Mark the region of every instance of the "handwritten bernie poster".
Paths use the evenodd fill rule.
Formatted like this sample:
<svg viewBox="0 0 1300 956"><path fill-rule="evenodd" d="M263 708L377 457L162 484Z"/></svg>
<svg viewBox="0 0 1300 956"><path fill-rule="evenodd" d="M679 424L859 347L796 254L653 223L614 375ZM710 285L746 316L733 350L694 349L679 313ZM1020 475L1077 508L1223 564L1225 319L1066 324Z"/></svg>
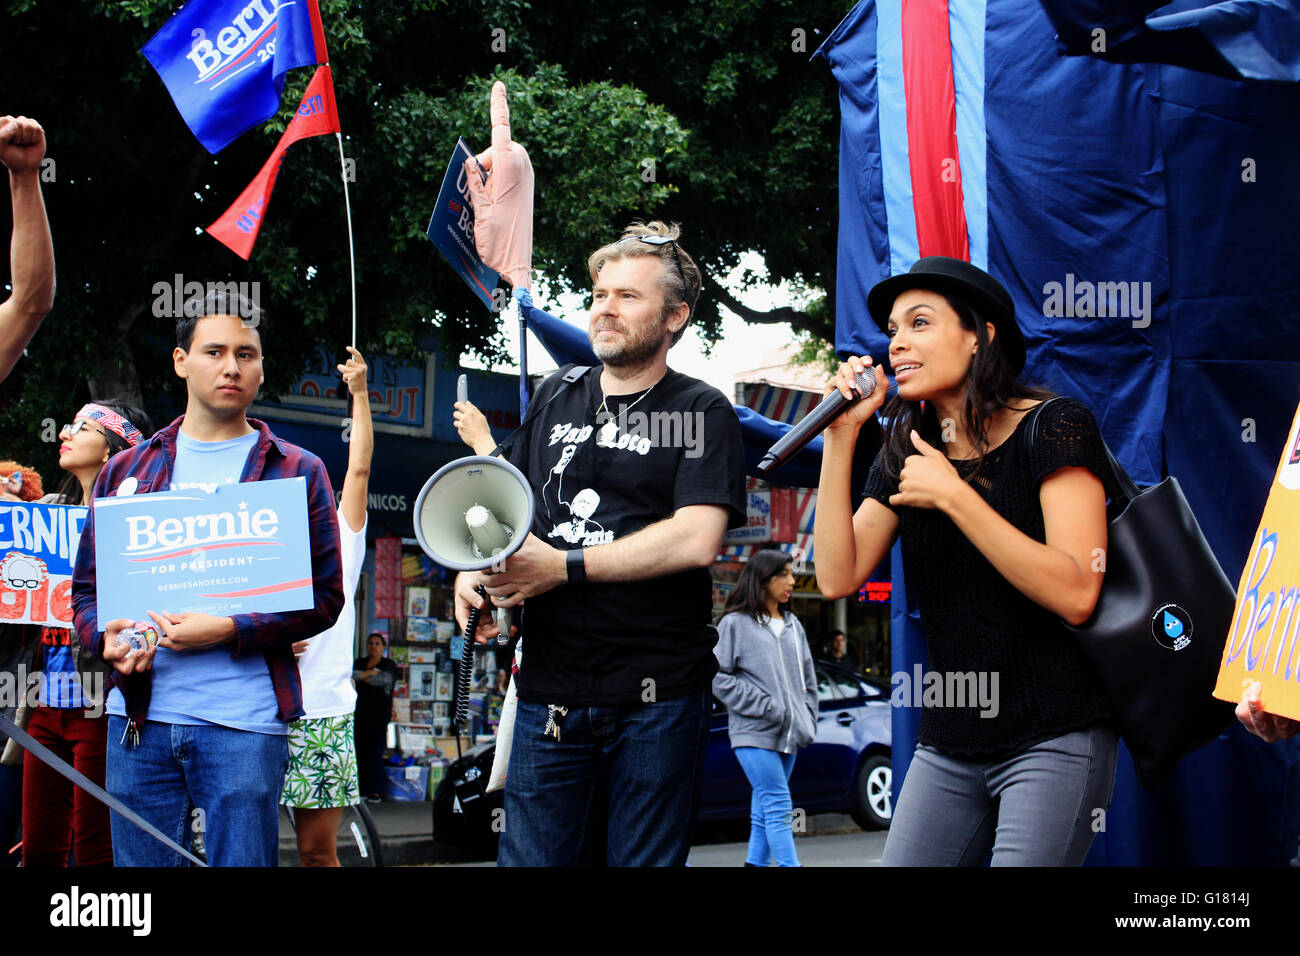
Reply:
<svg viewBox="0 0 1300 956"><path fill-rule="evenodd" d="M1266 711L1300 720L1300 595L1300 409L1297 409L1263 514L1238 585L1237 602L1214 693L1220 699L1238 702L1247 686L1256 681L1262 682L1261 703Z"/></svg>
<svg viewBox="0 0 1300 956"><path fill-rule="evenodd" d="M63 627L72 626L71 581L82 527L88 511L87 507L0 501L0 623L32 623Z"/></svg>

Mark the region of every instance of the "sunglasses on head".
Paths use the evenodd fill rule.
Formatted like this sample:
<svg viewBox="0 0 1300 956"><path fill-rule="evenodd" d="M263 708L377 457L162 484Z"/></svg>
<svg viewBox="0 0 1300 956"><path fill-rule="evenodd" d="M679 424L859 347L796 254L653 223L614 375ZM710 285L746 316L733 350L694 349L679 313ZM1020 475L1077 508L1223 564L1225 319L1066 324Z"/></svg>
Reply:
<svg viewBox="0 0 1300 956"><path fill-rule="evenodd" d="M671 245L673 261L682 282L684 296L689 295L689 285L686 281L679 257L677 244L674 238L658 234L650 234L625 238L634 239L655 246ZM693 302L688 302L692 316L694 306Z"/></svg>

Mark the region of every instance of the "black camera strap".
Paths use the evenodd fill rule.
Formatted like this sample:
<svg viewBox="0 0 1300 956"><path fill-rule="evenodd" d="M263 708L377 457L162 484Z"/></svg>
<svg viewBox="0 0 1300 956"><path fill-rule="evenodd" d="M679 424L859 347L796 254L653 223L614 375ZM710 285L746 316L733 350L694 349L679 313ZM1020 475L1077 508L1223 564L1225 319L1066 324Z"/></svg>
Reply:
<svg viewBox="0 0 1300 956"><path fill-rule="evenodd" d="M539 405L533 405L520 425L515 429L493 449L489 456L500 456L503 452L504 446L531 425L542 410L562 394L569 385L581 379L593 367L574 365L563 374L561 382L552 395L544 402Z"/></svg>

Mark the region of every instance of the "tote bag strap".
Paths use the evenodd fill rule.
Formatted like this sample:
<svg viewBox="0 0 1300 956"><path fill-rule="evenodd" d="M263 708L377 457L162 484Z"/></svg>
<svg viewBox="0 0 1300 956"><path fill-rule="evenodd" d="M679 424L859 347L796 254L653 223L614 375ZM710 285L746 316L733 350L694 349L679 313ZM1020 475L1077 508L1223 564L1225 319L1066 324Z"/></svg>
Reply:
<svg viewBox="0 0 1300 956"><path fill-rule="evenodd" d="M1112 476L1112 481L1108 489L1119 492L1112 495L1112 500L1117 504L1125 504L1138 496L1140 490L1113 454L1104 438L1099 435ZM1036 446L1038 421L1041 412L1048 405L1065 398L1064 396L1057 396L1040 403L1028 413L1029 421L1026 431L1026 438L1030 449Z"/></svg>

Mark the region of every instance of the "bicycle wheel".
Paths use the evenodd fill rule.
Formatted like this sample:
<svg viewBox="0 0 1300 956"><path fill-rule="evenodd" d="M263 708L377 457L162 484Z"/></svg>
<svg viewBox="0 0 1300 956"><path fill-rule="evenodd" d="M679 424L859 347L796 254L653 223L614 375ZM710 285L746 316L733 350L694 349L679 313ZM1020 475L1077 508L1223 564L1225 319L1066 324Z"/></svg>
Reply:
<svg viewBox="0 0 1300 956"><path fill-rule="evenodd" d="M371 815L363 803L345 808L340 824L337 839L338 855L341 866L365 866L380 867L384 865L380 836Z"/></svg>
<svg viewBox="0 0 1300 956"><path fill-rule="evenodd" d="M382 848L378 831L371 815L363 803L343 808L336 836L336 853L341 867L383 867ZM293 808L286 805L282 807L287 814L291 825L296 830Z"/></svg>

